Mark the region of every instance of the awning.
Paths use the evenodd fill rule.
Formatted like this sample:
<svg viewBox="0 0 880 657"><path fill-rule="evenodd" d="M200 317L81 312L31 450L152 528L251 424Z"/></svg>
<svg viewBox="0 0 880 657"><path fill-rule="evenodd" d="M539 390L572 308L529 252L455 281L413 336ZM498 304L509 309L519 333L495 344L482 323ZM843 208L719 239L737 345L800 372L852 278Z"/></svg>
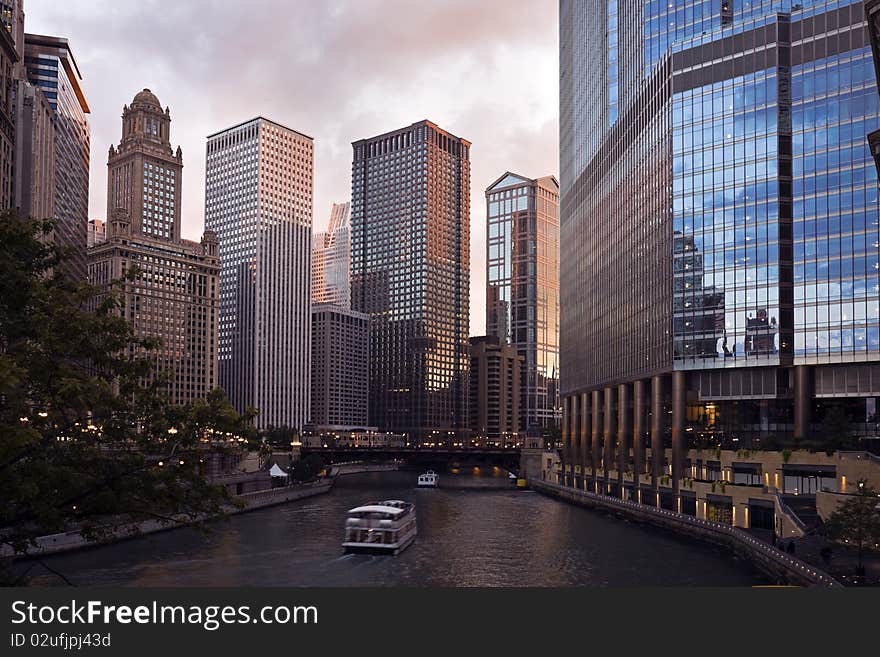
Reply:
<svg viewBox="0 0 880 657"><path fill-rule="evenodd" d="M286 472L276 464L274 464L270 470L270 475L273 477L287 477L288 473Z"/></svg>

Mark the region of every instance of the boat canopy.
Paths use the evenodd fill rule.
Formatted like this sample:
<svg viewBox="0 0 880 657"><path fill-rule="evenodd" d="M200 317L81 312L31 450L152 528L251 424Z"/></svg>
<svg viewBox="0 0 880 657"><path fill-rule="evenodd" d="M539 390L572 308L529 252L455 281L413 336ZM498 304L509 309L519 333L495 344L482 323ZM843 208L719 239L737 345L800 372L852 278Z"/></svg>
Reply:
<svg viewBox="0 0 880 657"><path fill-rule="evenodd" d="M384 513L392 515L398 515L406 511L403 509L389 506L377 505L367 505L349 510L348 514L359 513Z"/></svg>

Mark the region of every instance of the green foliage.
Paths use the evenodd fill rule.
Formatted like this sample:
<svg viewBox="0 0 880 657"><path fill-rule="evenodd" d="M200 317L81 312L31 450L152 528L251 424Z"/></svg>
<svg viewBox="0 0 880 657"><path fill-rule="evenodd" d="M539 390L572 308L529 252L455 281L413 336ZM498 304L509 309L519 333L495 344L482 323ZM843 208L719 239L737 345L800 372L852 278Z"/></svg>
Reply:
<svg viewBox="0 0 880 657"><path fill-rule="evenodd" d="M783 461L784 463L788 463L793 453L792 449L787 448L782 451L782 455Z"/></svg>
<svg viewBox="0 0 880 657"><path fill-rule="evenodd" d="M858 484L857 493L849 496L828 519L825 523L824 527L826 535L834 542L855 546L858 551L860 571L862 566L862 553L864 548L880 543L880 498L872 487L868 485L866 481L862 480Z"/></svg>
<svg viewBox="0 0 880 657"><path fill-rule="evenodd" d="M107 293L70 280L58 273L64 256L51 242L52 222L23 220L8 212L0 217L0 544L20 555L28 553L39 536L78 529L88 540L98 540L131 530L132 523L150 519L171 523L221 514L229 501L224 489L210 485L200 472L207 455L216 450L242 449L242 441L252 439L249 415L239 416L220 390L187 407L171 406L165 393L169 374L152 372L150 356L158 341L135 336L129 323L123 318L118 284Z"/></svg>
<svg viewBox="0 0 880 657"><path fill-rule="evenodd" d="M311 454L293 463L292 480L295 482L307 482L316 479L325 466L323 459L319 455Z"/></svg>

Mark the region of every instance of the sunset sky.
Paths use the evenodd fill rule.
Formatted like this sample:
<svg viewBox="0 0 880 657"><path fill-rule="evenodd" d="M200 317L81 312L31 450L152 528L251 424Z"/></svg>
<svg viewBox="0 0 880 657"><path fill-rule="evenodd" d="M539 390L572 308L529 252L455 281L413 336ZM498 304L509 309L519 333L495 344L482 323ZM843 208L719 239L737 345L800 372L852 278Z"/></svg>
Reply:
<svg viewBox="0 0 880 657"><path fill-rule="evenodd" d="M351 142L427 119L472 142L471 335L484 333L485 265L485 188L508 169L532 177L558 174L558 44L556 0L434 0L427 2L401 0L145 0L25 0L26 31L68 38L81 70L91 110L91 173L90 218L106 217L106 163L109 146L120 141L122 108L141 88L149 87L172 114L172 143L184 148L183 237L197 239L203 229L205 141L207 135L261 114L316 139L314 230L327 226L331 202L350 200Z"/></svg>

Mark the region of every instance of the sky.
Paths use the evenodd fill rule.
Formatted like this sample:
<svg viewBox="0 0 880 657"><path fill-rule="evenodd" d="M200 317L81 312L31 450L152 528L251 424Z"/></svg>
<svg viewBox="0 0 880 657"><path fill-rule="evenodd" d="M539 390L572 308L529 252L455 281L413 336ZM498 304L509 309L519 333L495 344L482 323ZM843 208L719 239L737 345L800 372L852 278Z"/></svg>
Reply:
<svg viewBox="0 0 880 657"><path fill-rule="evenodd" d="M151 89L172 114L172 146L182 145L184 160L182 215L182 237L198 240L204 227L205 144L207 135L261 115L315 138L314 231L326 228L332 203L350 200L352 142L428 119L454 134L472 142L470 334L479 336L485 330L486 232L485 188L508 170L530 177L558 174L558 1L552 0L175 0L25 0L25 31L69 38L91 109L90 218L106 216L107 152L121 137L121 109L143 88Z"/></svg>

